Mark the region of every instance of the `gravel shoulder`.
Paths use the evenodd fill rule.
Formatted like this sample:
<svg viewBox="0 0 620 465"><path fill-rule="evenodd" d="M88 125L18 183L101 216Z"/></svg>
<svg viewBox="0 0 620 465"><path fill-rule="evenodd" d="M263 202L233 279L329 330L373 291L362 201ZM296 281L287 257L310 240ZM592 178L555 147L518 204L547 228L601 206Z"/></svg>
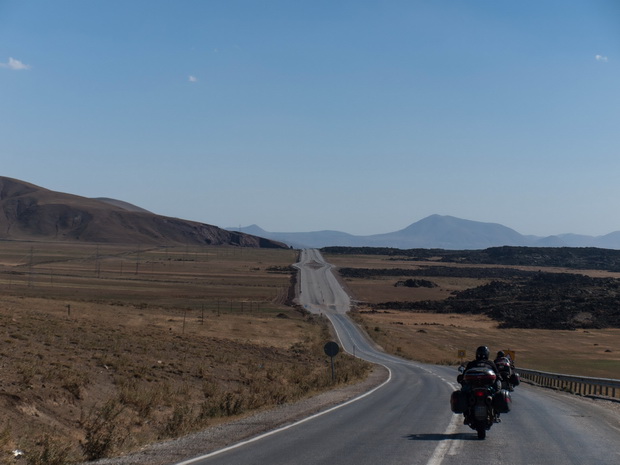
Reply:
<svg viewBox="0 0 620 465"><path fill-rule="evenodd" d="M209 453L254 437L264 433L293 423L307 417L348 401L369 391L384 382L388 377L388 371L383 367L377 365L366 379L359 383L342 387L323 393L314 396L292 404L287 404L274 409L264 411L239 419L218 425L184 437L146 446L139 451L122 457L105 459L87 463L101 465L171 465L195 457Z"/></svg>

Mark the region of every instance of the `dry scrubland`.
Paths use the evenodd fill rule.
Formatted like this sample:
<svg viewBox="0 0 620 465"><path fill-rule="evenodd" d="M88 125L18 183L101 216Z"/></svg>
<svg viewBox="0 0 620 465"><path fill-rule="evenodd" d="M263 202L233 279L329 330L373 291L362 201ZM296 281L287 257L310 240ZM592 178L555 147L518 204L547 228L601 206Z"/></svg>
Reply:
<svg viewBox="0 0 620 465"><path fill-rule="evenodd" d="M0 251L0 463L14 463L12 451L19 449L25 452L22 463L55 465L112 455L135 449L143 444L180 435L263 408L289 402L331 387L331 373L322 348L330 336L326 322L284 305L291 294L293 272L289 266L296 261L295 251L214 247L180 247L176 248L22 242L2 242ZM346 356L337 356L338 384L364 378L369 366Z"/></svg>
<svg viewBox="0 0 620 465"><path fill-rule="evenodd" d="M150 247L22 242L0 242L0 463L15 463L11 450L20 449L26 453L21 463L54 465L118 454L161 439L174 437L261 409L296 400L331 387L330 370L321 348L330 336L326 322L284 305L292 296L294 251L213 247ZM563 331L499 329L494 321L479 315L457 315L385 311L368 313L370 302L444 299L454 292L489 282L473 278L431 278L437 288L393 287L398 277L344 280L359 304L355 316L378 343L388 351L417 360L435 363L458 363L457 350L465 348L470 356L479 344L488 344L492 350L513 349L519 366L552 371L613 378L620 378L620 329ZM383 257L326 255L327 259L338 266L369 268L407 268L419 265L410 261L387 260ZM336 359L339 384L363 378L369 365L340 354Z"/></svg>
<svg viewBox="0 0 620 465"><path fill-rule="evenodd" d="M421 313L391 310L371 312L369 304L390 301L409 301L445 299L454 291L458 291L488 283L490 279L460 278L426 278L439 285L434 288L393 287L396 281L407 278L391 276L368 279L348 278L343 281L357 300L357 310L354 315L375 341L387 351L409 358L426 362L444 364L455 364L459 362L458 349L465 349L468 357L473 358L476 346L488 345L492 351L506 349L515 350L517 366L547 371L597 377L620 379L620 329L598 329L569 331L529 329L499 329L496 321L482 315ZM414 268L421 265L454 266L450 264L404 261L396 260L392 257L357 255L338 255L326 254L325 258L336 266L358 268ZM605 276L618 277L618 273L591 272L548 268L554 272L577 272L598 277Z"/></svg>

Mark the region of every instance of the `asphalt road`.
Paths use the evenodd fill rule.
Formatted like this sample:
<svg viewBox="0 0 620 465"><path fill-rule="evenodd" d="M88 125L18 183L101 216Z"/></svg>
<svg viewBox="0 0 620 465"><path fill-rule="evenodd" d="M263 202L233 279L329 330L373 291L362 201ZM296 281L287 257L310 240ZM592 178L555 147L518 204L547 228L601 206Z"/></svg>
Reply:
<svg viewBox="0 0 620 465"><path fill-rule="evenodd" d="M610 403L581 398L521 384L513 394L513 410L502 416L502 422L493 426L485 440L478 440L475 431L462 424L462 416L452 414L449 405L449 395L457 386L455 380L457 373L454 368L427 365L406 361L378 351L345 315L350 300L317 250L303 251L299 267L301 271L301 302L309 311L326 314L339 335L341 347L352 354L386 366L390 371L390 379L368 395L328 412L248 443L187 461L182 464L289 465L331 464L346 465L375 465L410 464L414 465L535 464L620 464L620 410Z"/></svg>

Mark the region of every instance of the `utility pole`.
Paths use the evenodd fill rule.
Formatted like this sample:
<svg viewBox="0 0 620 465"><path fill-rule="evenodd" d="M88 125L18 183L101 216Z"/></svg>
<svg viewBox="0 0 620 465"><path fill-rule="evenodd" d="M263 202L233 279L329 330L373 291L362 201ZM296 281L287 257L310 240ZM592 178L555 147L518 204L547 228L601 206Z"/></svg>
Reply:
<svg viewBox="0 0 620 465"><path fill-rule="evenodd" d="M32 287L33 285L33 247L30 248L29 261L29 270L28 287Z"/></svg>
<svg viewBox="0 0 620 465"><path fill-rule="evenodd" d="M100 260L99 249L99 245L97 242L96 253L96 261L95 265L96 269L96 277L99 278L100 278Z"/></svg>
<svg viewBox="0 0 620 465"><path fill-rule="evenodd" d="M140 256L140 249L138 249L136 259L136 264L135 275L138 275L139 264Z"/></svg>

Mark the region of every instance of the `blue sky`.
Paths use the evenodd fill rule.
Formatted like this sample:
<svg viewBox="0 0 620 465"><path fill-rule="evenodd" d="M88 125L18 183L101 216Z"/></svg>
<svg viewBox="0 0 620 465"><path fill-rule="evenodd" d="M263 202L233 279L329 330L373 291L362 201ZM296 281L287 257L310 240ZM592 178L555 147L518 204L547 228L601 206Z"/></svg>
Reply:
<svg viewBox="0 0 620 465"><path fill-rule="evenodd" d="M393 232L434 213L503 224L524 234L547 235L569 232L599 236L620 229L620 2L614 0L324 1L0 0L0 173L54 190L90 197L114 197L158 213L225 227L254 224L275 232L338 230L356 234Z"/></svg>

